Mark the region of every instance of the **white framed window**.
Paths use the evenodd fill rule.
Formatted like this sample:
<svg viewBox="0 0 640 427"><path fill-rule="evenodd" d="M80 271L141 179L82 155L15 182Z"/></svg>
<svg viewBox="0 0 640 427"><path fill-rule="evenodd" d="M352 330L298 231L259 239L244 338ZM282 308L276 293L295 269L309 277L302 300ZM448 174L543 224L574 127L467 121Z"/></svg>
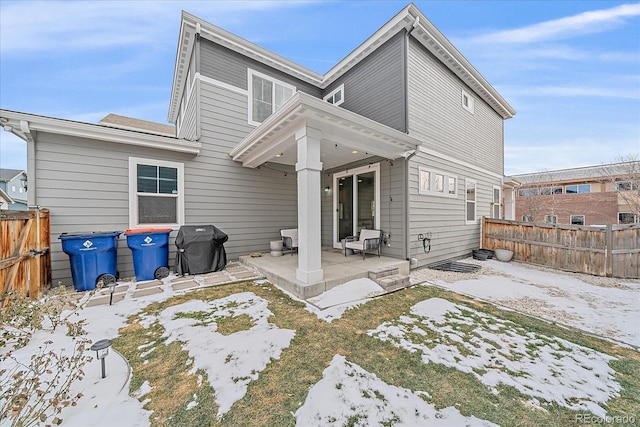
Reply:
<svg viewBox="0 0 640 427"><path fill-rule="evenodd" d="M463 89L461 91L461 104L464 109L473 114L474 112L474 98L470 95L471 94Z"/></svg>
<svg viewBox="0 0 640 427"><path fill-rule="evenodd" d="M570 223L573 225L584 225L585 223L585 216L583 215L571 215L570 218Z"/></svg>
<svg viewBox="0 0 640 427"><path fill-rule="evenodd" d="M250 69L248 70L249 104L249 124L258 126L262 122L281 107L285 102L291 98L296 91L295 87L266 75Z"/></svg>
<svg viewBox="0 0 640 427"><path fill-rule="evenodd" d="M565 194L577 194L590 193L591 191L591 185L589 184L581 184L579 185L566 185L565 188Z"/></svg>
<svg viewBox="0 0 640 427"><path fill-rule="evenodd" d="M544 222L546 223L557 224L557 216L555 215L545 215Z"/></svg>
<svg viewBox="0 0 640 427"><path fill-rule="evenodd" d="M629 181L616 181L616 191L628 191L637 190L639 185L637 182Z"/></svg>
<svg viewBox="0 0 640 427"><path fill-rule="evenodd" d="M522 221L525 222L534 222L533 216L527 215L523 215L522 217Z"/></svg>
<svg viewBox="0 0 640 427"><path fill-rule="evenodd" d="M129 157L129 220L131 228L147 226L154 226L177 227L184 224L184 167L182 163L140 158Z"/></svg>
<svg viewBox="0 0 640 427"><path fill-rule="evenodd" d="M16 186L14 185L11 186L11 191L14 192L18 191L16 190Z"/></svg>
<svg viewBox="0 0 640 427"><path fill-rule="evenodd" d="M430 170L419 166L419 194L442 196L449 197L457 197L457 177L444 172L432 170Z"/></svg>
<svg viewBox="0 0 640 427"><path fill-rule="evenodd" d="M637 214L626 212L619 212L618 215L618 223L621 224L632 224L640 222Z"/></svg>
<svg viewBox="0 0 640 427"><path fill-rule="evenodd" d="M491 217L495 219L501 219L501 202L502 198L501 191L501 187L497 186L493 186L493 190L491 208Z"/></svg>
<svg viewBox="0 0 640 427"><path fill-rule="evenodd" d="M323 100L328 102L337 106L338 105L342 104L344 101L344 84L342 84L337 88L335 89L323 98Z"/></svg>
<svg viewBox="0 0 640 427"><path fill-rule="evenodd" d="M465 219L466 223L476 223L476 181L467 179L465 181L465 188L466 192L465 197Z"/></svg>

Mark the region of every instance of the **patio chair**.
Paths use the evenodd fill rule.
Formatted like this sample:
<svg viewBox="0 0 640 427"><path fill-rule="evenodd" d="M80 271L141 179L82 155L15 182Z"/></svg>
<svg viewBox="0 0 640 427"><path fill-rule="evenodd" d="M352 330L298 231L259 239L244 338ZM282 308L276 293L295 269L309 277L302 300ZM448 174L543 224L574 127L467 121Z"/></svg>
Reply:
<svg viewBox="0 0 640 427"><path fill-rule="evenodd" d="M291 251L292 256L294 251L298 249L298 229L281 229L281 236L283 243L283 252L287 250Z"/></svg>
<svg viewBox="0 0 640 427"><path fill-rule="evenodd" d="M348 249L355 251L361 251L364 262L367 251L377 251L378 258L380 257L381 243L381 230L369 229L362 229L359 236L348 236L343 241L343 250L346 258Z"/></svg>

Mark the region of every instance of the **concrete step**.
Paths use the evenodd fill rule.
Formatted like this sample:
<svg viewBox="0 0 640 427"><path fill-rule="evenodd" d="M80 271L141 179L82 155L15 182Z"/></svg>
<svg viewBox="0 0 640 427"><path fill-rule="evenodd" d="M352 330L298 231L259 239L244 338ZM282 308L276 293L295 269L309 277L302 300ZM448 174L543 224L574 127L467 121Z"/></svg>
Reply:
<svg viewBox="0 0 640 427"><path fill-rule="evenodd" d="M410 277L407 275L397 274L393 274L388 276L383 277L375 281L382 287L387 291L391 292L396 290L410 286Z"/></svg>
<svg viewBox="0 0 640 427"><path fill-rule="evenodd" d="M382 267L377 269L369 271L368 275L370 279L371 279L377 282L380 279L393 275L397 275L399 272L398 267Z"/></svg>

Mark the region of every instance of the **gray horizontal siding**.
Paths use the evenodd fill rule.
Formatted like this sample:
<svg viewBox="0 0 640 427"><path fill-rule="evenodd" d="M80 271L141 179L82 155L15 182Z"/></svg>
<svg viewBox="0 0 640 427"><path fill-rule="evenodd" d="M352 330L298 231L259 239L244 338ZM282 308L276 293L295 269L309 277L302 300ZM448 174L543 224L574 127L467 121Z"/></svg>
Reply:
<svg viewBox="0 0 640 427"><path fill-rule="evenodd" d="M503 120L493 109L476 95L456 76L415 40L411 39L409 47L409 134L425 141L426 146L439 152L453 156L463 156L465 161L499 174L503 173L504 154L503 143ZM475 111L472 115L461 106L461 92L463 88L474 98Z"/></svg>
<svg viewBox="0 0 640 427"><path fill-rule="evenodd" d="M392 38L326 89L322 95L328 94L344 82L344 102L341 107L401 131L406 131L406 104L404 98L405 87L404 54L404 31Z"/></svg>
<svg viewBox="0 0 640 427"><path fill-rule="evenodd" d="M296 89L317 97L321 97L321 92L320 88L292 77L257 61L253 60L212 42L206 39L201 39L200 54L200 74L214 79L243 89L248 91L248 76L247 71L249 68L274 77L279 80L292 85L296 87Z"/></svg>
<svg viewBox="0 0 640 427"><path fill-rule="evenodd" d="M72 283L68 256L63 252L58 237L66 232L117 231L122 232L129 228L129 215L128 160L130 156L163 160L188 162L193 156L158 150L49 134L40 131L36 145L37 191L37 204L50 209L51 215L51 244L52 278L54 284L62 283L68 285ZM121 235L117 250L118 270L122 278L129 278L134 276L131 253L127 246L125 237ZM170 263L173 263L173 252L170 256Z"/></svg>
<svg viewBox="0 0 640 427"><path fill-rule="evenodd" d="M431 155L420 153L411 159L409 168L410 220L409 242L411 256L417 258L421 266L445 259L468 256L472 249L478 248L480 243L480 217L485 216L490 216L493 190L494 185L501 186L501 178L467 166ZM429 170L440 171L457 177L458 193L456 198L445 197L418 193L418 173L420 165ZM466 179L476 180L476 224L466 224L465 217L465 191ZM422 242L418 240L418 234L423 234L428 232L432 233L431 251L426 255L422 246Z"/></svg>

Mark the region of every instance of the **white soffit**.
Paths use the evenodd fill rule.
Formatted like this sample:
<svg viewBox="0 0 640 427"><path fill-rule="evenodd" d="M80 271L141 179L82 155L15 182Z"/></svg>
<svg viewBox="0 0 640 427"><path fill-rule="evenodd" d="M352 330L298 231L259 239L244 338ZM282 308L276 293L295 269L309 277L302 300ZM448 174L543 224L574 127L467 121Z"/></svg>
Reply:
<svg viewBox="0 0 640 427"><path fill-rule="evenodd" d="M246 137L230 152L232 158L247 167L255 168L267 162L294 164L296 160L295 152L296 146L296 132L310 132L321 139L321 154L326 169L369 157L376 156L392 159L403 157L407 151L414 150L420 145L420 141L406 134L359 115L326 102L305 93L297 92L289 101ZM357 157L349 156L345 157L345 153L357 154L353 151L359 152Z"/></svg>

